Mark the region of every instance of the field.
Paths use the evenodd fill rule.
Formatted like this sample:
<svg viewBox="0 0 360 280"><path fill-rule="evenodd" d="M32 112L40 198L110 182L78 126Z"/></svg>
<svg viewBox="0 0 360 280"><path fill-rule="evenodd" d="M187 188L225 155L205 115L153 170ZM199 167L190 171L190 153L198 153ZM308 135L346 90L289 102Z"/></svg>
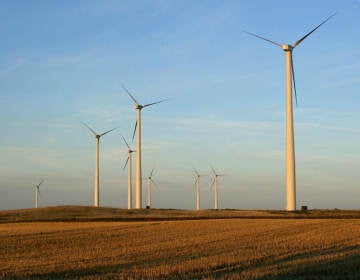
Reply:
<svg viewBox="0 0 360 280"><path fill-rule="evenodd" d="M130 211L111 209L97 209L82 207L54 207L54 208L9 211L0 211L0 279L360 279L360 226L359 211L317 211L310 213L287 213L272 211L192 211L170 210ZM48 221L49 217L57 221Z"/></svg>

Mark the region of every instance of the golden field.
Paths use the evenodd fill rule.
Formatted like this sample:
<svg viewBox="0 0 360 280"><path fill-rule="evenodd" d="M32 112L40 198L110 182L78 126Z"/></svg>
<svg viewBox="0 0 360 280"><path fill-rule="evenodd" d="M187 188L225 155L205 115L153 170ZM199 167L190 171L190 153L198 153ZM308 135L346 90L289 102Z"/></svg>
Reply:
<svg viewBox="0 0 360 280"><path fill-rule="evenodd" d="M250 218L222 218L218 216L214 219L181 219L170 221L109 221L57 222L21 220L19 214L16 222L12 221L15 211L0 211L0 279L360 279L360 218L290 218L264 218L258 213L245 212ZM166 216L170 210L154 210L154 216ZM38 209L35 211L49 211L49 209ZM140 210L137 215L146 215ZM202 215L208 215L205 210ZM220 215L218 210L215 215Z"/></svg>

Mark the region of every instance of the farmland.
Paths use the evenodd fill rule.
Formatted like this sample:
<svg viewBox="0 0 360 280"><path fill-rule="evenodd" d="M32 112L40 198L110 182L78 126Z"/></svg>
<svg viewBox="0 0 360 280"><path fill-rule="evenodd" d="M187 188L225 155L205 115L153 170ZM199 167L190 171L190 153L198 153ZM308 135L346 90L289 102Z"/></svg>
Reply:
<svg viewBox="0 0 360 280"><path fill-rule="evenodd" d="M98 222L83 214L81 222L72 220L76 211L89 213L90 209L64 208L11 211L0 211L0 279L177 279L304 279L308 278L327 279L360 279L360 222L357 211L325 214L319 212L312 218L302 218L294 215L303 215L252 211L226 213L206 211L194 214L194 219L189 218L194 211L150 210L150 215L140 211L136 214L144 219L137 221L130 219L125 221L126 211L120 215L115 209L99 210L93 217L98 217ZM53 218L58 217L57 222L43 220L44 210L48 215L53 210ZM111 221L111 214L115 211L117 216L122 215L122 221ZM283 215L287 218L273 218ZM173 218L166 220L166 216ZM215 219L208 216L214 215Z"/></svg>

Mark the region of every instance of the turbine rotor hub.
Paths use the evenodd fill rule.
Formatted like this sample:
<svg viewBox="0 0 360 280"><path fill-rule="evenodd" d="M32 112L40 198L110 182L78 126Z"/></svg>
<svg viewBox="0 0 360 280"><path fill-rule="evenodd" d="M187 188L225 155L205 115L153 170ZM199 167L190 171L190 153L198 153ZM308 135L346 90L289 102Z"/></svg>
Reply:
<svg viewBox="0 0 360 280"><path fill-rule="evenodd" d="M136 110L140 110L144 107L143 106L139 104L135 104L134 107Z"/></svg>

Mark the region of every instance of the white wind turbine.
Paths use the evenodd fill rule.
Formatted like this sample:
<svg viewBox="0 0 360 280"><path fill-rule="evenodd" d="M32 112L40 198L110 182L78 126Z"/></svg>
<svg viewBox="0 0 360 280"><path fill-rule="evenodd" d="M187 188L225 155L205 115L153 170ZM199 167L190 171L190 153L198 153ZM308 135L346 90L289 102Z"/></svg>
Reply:
<svg viewBox="0 0 360 280"><path fill-rule="evenodd" d="M195 185L196 183L196 210L200 210L200 177L203 176L207 176L205 175L200 175L198 171L195 168L193 169L196 176L196 178L194 184Z"/></svg>
<svg viewBox="0 0 360 280"><path fill-rule="evenodd" d="M128 149L128 154L127 159L123 168L124 170L127 165L128 165L128 209L132 209L132 153L136 151L134 150L132 150L129 145L126 141L124 137L122 135L122 138L126 145Z"/></svg>
<svg viewBox="0 0 360 280"><path fill-rule="evenodd" d="M40 193L40 185L42 185L44 181L44 179L43 179L38 183L40 184L35 185L35 207L38 208L38 197Z"/></svg>
<svg viewBox="0 0 360 280"><path fill-rule="evenodd" d="M305 39L322 25L335 15L334 13L312 30L293 44L294 45L286 44L281 44L271 40L267 39L256 34L245 31L244 32L248 34L256 37L281 47L285 51L286 59L286 211L292 211L296 210L296 190L295 167L294 135L293 122L293 113L292 90L292 86L294 86L294 90L296 105L297 103L296 86L295 82L293 61L292 54L293 49L296 47Z"/></svg>
<svg viewBox="0 0 360 280"><path fill-rule="evenodd" d="M95 163L95 167L94 186L94 207L99 207L99 146L100 138L106 134L116 129L117 128L114 128L105 132L101 134L97 134L92 128L87 125L88 124L83 123L83 125L89 129L93 134L93 135L96 140L96 148Z"/></svg>
<svg viewBox="0 0 360 280"><path fill-rule="evenodd" d="M147 179L148 179L148 199L147 208L151 208L151 194L152 182L155 186L156 185L155 181L152 178L153 173L155 169L153 168L150 174Z"/></svg>
<svg viewBox="0 0 360 280"><path fill-rule="evenodd" d="M135 208L137 209L141 209L142 207L142 180L141 157L141 110L146 107L148 107L165 101L169 99L166 99L155 102L143 105L140 104L127 89L122 85L123 88L134 102L135 104L134 108L136 109L137 113L137 120L135 125L133 137L135 136L136 129L137 131L136 156L136 179L135 200Z"/></svg>
<svg viewBox="0 0 360 280"><path fill-rule="evenodd" d="M212 166L211 168L214 175L214 178L212 183L211 186L214 186L214 209L217 210L218 210L218 177L225 176L224 174L218 174Z"/></svg>

